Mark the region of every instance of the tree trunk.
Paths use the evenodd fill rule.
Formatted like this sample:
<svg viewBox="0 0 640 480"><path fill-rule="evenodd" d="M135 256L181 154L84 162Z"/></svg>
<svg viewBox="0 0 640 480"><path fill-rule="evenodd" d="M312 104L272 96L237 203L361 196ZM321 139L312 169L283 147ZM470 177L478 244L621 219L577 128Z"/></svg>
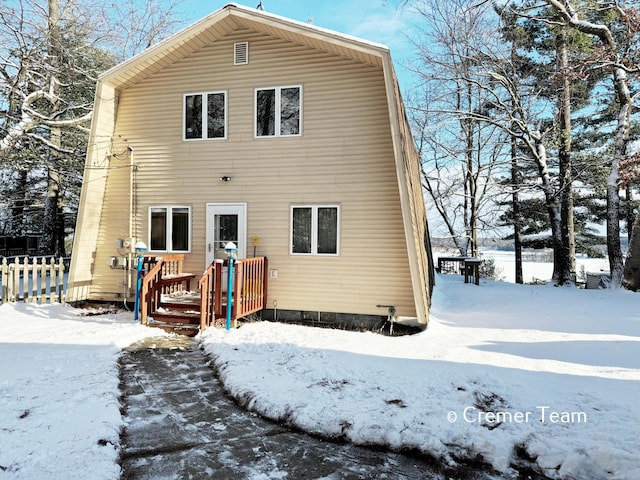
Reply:
<svg viewBox="0 0 640 480"><path fill-rule="evenodd" d="M636 214L629 245L629 250L627 259L624 270L624 286L629 289L635 291L640 290L640 211Z"/></svg>
<svg viewBox="0 0 640 480"><path fill-rule="evenodd" d="M557 69L561 79L561 87L558 99L560 138L559 153L559 173L561 200L561 229L562 245L559 259L557 284L562 285L574 282L576 273L574 223L574 207L572 187L571 136L571 82L569 76L569 65L566 39L564 33L560 32L556 36Z"/></svg>
<svg viewBox="0 0 640 480"><path fill-rule="evenodd" d="M536 144L536 152L537 150L536 160L542 185L542 189L545 197L545 202L550 221L553 253L553 270L552 281L559 285L560 272L559 268L561 263L562 245L561 222L561 214L560 209L557 203L557 198L553 187L548 169L548 163L545 147L539 135L535 138Z"/></svg>
<svg viewBox="0 0 640 480"><path fill-rule="evenodd" d="M634 211L633 198L633 189L631 185L627 185L625 190L626 192L626 200L625 219L627 231L627 239L630 244L631 240L632 234L634 228L634 224L637 219L635 219Z"/></svg>
<svg viewBox="0 0 640 480"><path fill-rule="evenodd" d="M621 286L624 273L623 268L623 258L620 241L620 221L619 210L620 202L619 191L617 183L612 183L611 179L615 173L612 167L612 173L610 176L610 182L607 186L607 219L606 223L607 229L607 247L609 259L610 273L611 276L610 287L616 288Z"/></svg>
<svg viewBox="0 0 640 480"><path fill-rule="evenodd" d="M47 255L57 255L57 228L58 208L59 188L57 180L58 174L49 167L48 176L48 190L44 206L43 236L40 245L40 254Z"/></svg>
<svg viewBox="0 0 640 480"><path fill-rule="evenodd" d="M620 165L626 154L626 150L630 129L630 116L632 104L631 94L628 87L626 72L621 68L616 68L614 74L614 83L620 106L616 131L613 156L607 186L607 243L611 278L610 287L615 288L622 286L624 274L623 259L620 241L620 198L619 194L620 184Z"/></svg>
<svg viewBox="0 0 640 480"><path fill-rule="evenodd" d="M465 143L465 162L464 185L464 206L463 215L467 241L467 247L462 256L468 255L468 247L471 246L472 254L475 247L473 240L473 220L472 205L473 200L472 181L473 163L472 159L473 155L473 120L469 119L463 119L462 122L468 126L462 129L466 136Z"/></svg>
<svg viewBox="0 0 640 480"><path fill-rule="evenodd" d="M26 218L25 211L27 204L27 178L28 172L24 169L19 170L14 189L14 202L11 208L12 215L11 213L10 231L13 235L22 236L26 235Z"/></svg>
<svg viewBox="0 0 640 480"><path fill-rule="evenodd" d="M515 282L519 284L524 284L523 274L522 255L522 243L521 224L519 202L519 183L517 167L517 144L516 140L512 135L511 140L511 177L513 222L514 236L515 264Z"/></svg>
<svg viewBox="0 0 640 480"><path fill-rule="evenodd" d="M59 234L59 198L61 177L56 170L60 154L55 150L51 148L47 180L48 184L43 216L43 237L40 245L41 253L47 255L60 255ZM55 77L57 73L60 62L61 49L60 47L61 37L59 25L60 21L59 14L59 0L49 0L48 50L50 57L52 72L50 83L51 90L55 91L57 84ZM52 145L61 146L61 128L51 127L49 140ZM57 109L57 102L52 102L51 108L54 113Z"/></svg>
<svg viewBox="0 0 640 480"><path fill-rule="evenodd" d="M466 164L465 181L465 225L467 228L467 235L471 249L471 256L478 257L477 222L477 180L474 174L474 159L476 127L476 121L472 118L474 101L471 82L466 82L465 88L466 104L470 115L468 119L461 120L467 128L463 127L463 131L466 136L465 141L465 160ZM469 78L467 70L468 66L466 62L463 62L463 74Z"/></svg>

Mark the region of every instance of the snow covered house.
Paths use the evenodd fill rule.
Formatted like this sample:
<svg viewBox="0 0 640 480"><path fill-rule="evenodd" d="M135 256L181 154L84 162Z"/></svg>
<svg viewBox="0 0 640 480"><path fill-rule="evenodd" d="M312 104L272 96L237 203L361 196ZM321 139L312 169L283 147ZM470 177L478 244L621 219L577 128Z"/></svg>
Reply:
<svg viewBox="0 0 640 480"><path fill-rule="evenodd" d="M231 3L175 35L104 73L98 82L69 279L67 301L132 299L135 294L134 244L142 240L148 247L147 256L184 255L182 270L201 274L215 259L226 257L223 247L227 241L237 242L239 258L268 257L268 294L262 316L284 320L339 321L346 318L387 318L388 313L424 325L428 322L432 262L418 162L388 47Z"/></svg>

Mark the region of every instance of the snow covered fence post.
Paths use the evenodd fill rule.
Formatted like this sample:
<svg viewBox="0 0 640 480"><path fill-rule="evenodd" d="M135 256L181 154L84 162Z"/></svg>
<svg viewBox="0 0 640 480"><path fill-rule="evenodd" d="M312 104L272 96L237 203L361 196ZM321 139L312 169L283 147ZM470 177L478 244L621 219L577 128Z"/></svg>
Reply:
<svg viewBox="0 0 640 480"><path fill-rule="evenodd" d="M9 285L9 267L5 256L2 260L0 271L1 271L1 286L2 290L0 299L2 303L8 301Z"/></svg>

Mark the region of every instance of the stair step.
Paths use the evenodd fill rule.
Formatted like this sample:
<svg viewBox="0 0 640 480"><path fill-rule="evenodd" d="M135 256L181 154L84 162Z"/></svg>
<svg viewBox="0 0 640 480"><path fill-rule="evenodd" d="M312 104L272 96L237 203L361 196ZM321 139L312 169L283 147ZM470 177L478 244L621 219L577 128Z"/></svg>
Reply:
<svg viewBox="0 0 640 480"><path fill-rule="evenodd" d="M188 311L190 312L182 311L163 310L165 311L156 311L151 316L152 321L174 324L199 325L200 321L200 312Z"/></svg>
<svg viewBox="0 0 640 480"><path fill-rule="evenodd" d="M196 335L199 331L199 325L193 325L171 324L153 321L148 322L148 326L162 329L167 332L191 337Z"/></svg>
<svg viewBox="0 0 640 480"><path fill-rule="evenodd" d="M194 336L199 332L200 322L200 312L196 311L189 305L189 311L185 311L184 305L182 305L173 311L165 308L153 313L148 320L148 326L153 327L160 328L168 332L188 336Z"/></svg>
<svg viewBox="0 0 640 480"><path fill-rule="evenodd" d="M160 302L160 308L168 310L190 310L196 312L200 311L200 301L192 303L184 302L180 303L174 302Z"/></svg>

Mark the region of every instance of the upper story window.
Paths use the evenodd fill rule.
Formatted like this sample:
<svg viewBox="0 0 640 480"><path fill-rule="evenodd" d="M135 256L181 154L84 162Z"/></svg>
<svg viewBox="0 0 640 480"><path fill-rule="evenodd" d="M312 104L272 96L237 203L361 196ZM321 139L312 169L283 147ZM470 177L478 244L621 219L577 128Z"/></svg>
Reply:
<svg viewBox="0 0 640 480"><path fill-rule="evenodd" d="M177 252L186 252L190 251L191 208L187 206L154 206L149 208L149 241L150 251Z"/></svg>
<svg viewBox="0 0 640 480"><path fill-rule="evenodd" d="M339 205L303 205L291 207L291 255L339 255Z"/></svg>
<svg viewBox="0 0 640 480"><path fill-rule="evenodd" d="M297 136L301 134L301 103L302 87L298 86L291 86L289 87L280 87L256 89L255 100L255 104L256 108L255 113L255 133L256 137L292 136Z"/></svg>
<svg viewBox="0 0 640 480"><path fill-rule="evenodd" d="M226 96L228 95L224 92L210 92L186 94L184 97L184 127L183 134L185 140L208 139L226 139L227 105Z"/></svg>

